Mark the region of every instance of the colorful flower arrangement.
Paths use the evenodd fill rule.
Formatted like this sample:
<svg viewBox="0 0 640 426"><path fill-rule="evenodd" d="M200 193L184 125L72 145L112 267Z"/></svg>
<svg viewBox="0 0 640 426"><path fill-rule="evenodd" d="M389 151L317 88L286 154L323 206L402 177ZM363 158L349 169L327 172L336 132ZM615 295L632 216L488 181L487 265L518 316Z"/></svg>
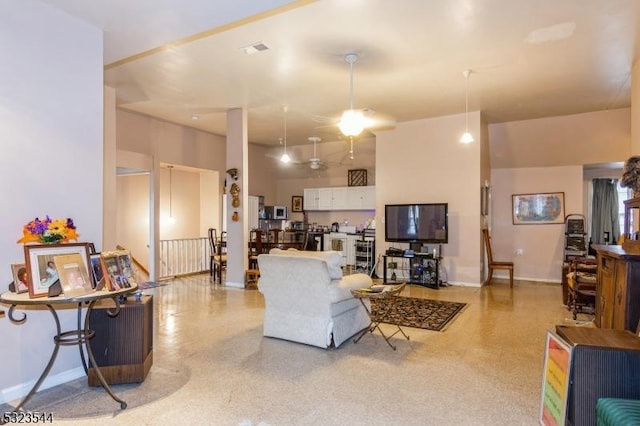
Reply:
<svg viewBox="0 0 640 426"><path fill-rule="evenodd" d="M48 215L42 220L36 218L23 226L23 236L16 242L23 243L37 242L44 243L64 243L78 239L76 228L71 218L63 219L51 219Z"/></svg>

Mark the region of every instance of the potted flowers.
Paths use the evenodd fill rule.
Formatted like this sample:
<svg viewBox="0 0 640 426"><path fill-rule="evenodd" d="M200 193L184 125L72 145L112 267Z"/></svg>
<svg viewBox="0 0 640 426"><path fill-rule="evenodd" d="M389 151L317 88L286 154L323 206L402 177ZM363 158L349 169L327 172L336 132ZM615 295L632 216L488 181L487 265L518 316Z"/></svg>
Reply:
<svg viewBox="0 0 640 426"><path fill-rule="evenodd" d="M29 243L33 242L40 243L64 243L78 239L76 228L71 218L61 219L52 219L47 215L43 220L36 218L23 226L23 236L16 242L21 243Z"/></svg>

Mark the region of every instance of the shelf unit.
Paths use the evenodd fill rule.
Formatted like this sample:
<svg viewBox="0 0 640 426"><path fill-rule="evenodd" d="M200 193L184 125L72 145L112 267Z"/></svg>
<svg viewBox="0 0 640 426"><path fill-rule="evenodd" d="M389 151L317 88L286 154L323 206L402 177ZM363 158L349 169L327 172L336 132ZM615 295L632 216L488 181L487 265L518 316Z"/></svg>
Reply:
<svg viewBox="0 0 640 426"><path fill-rule="evenodd" d="M567 276L571 264L574 259L578 258L587 257L587 250L585 224L585 217L580 214L570 214L565 217L565 237L562 273L562 296L563 304L567 305L569 302L569 296Z"/></svg>
<svg viewBox="0 0 640 426"><path fill-rule="evenodd" d="M375 264L375 240L359 240L355 242L355 271L361 273L365 273L371 275Z"/></svg>
<svg viewBox="0 0 640 426"><path fill-rule="evenodd" d="M409 275L407 283L425 286L436 289L440 287L441 283L439 276L439 265L441 258L430 254L426 255L415 255L411 257L399 255L400 256L383 255L383 284L392 283L387 278L388 264L388 260L397 263L394 259L404 259L408 261L408 267L405 267ZM392 270L404 269L396 265Z"/></svg>

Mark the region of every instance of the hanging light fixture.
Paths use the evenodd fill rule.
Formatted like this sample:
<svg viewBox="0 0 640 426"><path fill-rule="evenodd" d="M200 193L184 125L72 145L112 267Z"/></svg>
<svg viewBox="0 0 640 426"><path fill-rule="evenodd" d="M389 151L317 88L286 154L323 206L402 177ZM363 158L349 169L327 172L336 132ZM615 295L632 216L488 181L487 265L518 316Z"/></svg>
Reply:
<svg viewBox="0 0 640 426"><path fill-rule="evenodd" d="M175 223L175 219L172 214L172 172L173 166L171 165L166 166L169 170L170 187L169 192L169 215L168 220L171 224Z"/></svg>
<svg viewBox="0 0 640 426"><path fill-rule="evenodd" d="M460 140L461 143L468 144L474 142L474 139L468 129L468 80L472 70L468 69L462 72L464 76L466 81L466 86L465 93L466 91L465 102L465 131Z"/></svg>
<svg viewBox="0 0 640 426"><path fill-rule="evenodd" d="M350 66L350 109L344 111L338 124L339 129L345 136L352 137L357 136L362 132L366 125L366 120L363 114L362 110L354 110L354 99L353 92L354 88L353 81L353 75L354 63L358 60L358 55L354 53L350 53L345 56L345 60Z"/></svg>
<svg viewBox="0 0 640 426"><path fill-rule="evenodd" d="M287 106L283 106L284 116L284 140L283 138L284 150L282 157L281 155L280 161L284 163L288 163L292 160L291 159L287 153L287 112L288 108Z"/></svg>

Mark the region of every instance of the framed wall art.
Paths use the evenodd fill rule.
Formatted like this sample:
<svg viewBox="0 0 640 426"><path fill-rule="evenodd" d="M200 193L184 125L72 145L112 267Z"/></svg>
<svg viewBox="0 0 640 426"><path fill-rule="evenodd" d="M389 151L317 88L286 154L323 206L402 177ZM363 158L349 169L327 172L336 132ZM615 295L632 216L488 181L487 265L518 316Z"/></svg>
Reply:
<svg viewBox="0 0 640 426"><path fill-rule="evenodd" d="M65 243L63 244L49 244L33 245L29 244L24 246L25 260L28 276L29 297L34 298L47 296L49 288L59 280L59 275L55 263L55 256L61 255L78 254L83 263L86 270L89 270L89 243Z"/></svg>
<svg viewBox="0 0 640 426"><path fill-rule="evenodd" d="M367 186L367 169L352 169L348 171L348 186Z"/></svg>
<svg viewBox="0 0 640 426"><path fill-rule="evenodd" d="M291 211L294 212L303 212L303 196L292 196L292 207Z"/></svg>
<svg viewBox="0 0 640 426"><path fill-rule="evenodd" d="M512 216L514 225L541 224L560 224L564 223L565 212L564 203L564 192L553 192L551 193L512 194Z"/></svg>

